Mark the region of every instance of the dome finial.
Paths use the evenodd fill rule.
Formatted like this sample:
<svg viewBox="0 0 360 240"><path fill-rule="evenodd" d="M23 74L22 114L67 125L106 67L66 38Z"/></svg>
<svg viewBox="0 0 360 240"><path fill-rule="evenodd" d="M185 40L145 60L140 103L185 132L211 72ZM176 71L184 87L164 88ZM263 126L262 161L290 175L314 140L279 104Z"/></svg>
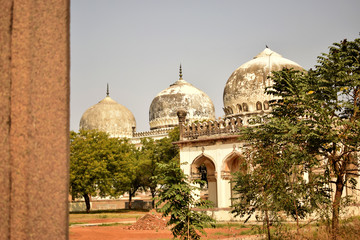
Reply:
<svg viewBox="0 0 360 240"><path fill-rule="evenodd" d="M269 48L267 44L266 47L267 48Z"/></svg>
<svg viewBox="0 0 360 240"><path fill-rule="evenodd" d="M183 76L182 73L182 67L180 63L179 76L180 77L179 80L180 80L184 79L181 77Z"/></svg>
<svg viewBox="0 0 360 240"><path fill-rule="evenodd" d="M107 89L106 96L109 97L109 84L107 82Z"/></svg>

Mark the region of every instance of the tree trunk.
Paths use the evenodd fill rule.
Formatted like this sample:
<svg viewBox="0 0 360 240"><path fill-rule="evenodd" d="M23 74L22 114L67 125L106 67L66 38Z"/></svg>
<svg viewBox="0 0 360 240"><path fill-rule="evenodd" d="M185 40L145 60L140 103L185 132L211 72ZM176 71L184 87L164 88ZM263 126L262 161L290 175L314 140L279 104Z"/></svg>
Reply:
<svg viewBox="0 0 360 240"><path fill-rule="evenodd" d="M131 205L132 199L132 193L130 189L129 194L129 209L132 209L132 203Z"/></svg>
<svg viewBox="0 0 360 240"><path fill-rule="evenodd" d="M90 211L90 199L88 194L83 194L83 196L85 200L86 208L86 212L89 213Z"/></svg>
<svg viewBox="0 0 360 240"><path fill-rule="evenodd" d="M299 224L299 220L298 211L295 199L293 201L295 210L296 218L297 230L298 235L299 233L299 228L300 230Z"/></svg>
<svg viewBox="0 0 360 240"><path fill-rule="evenodd" d="M155 195L155 190L152 190L151 188L152 202L152 209L156 208L155 207L155 197L156 193Z"/></svg>
<svg viewBox="0 0 360 240"><path fill-rule="evenodd" d="M341 200L341 196L343 191L344 186L343 177L342 175L340 176L338 176L336 182L336 189L332 207L332 239L335 240L337 239L339 227L339 216Z"/></svg>
<svg viewBox="0 0 360 240"><path fill-rule="evenodd" d="M270 227L270 223L268 214L268 210L265 210L265 214L266 222L267 232L268 240L271 240Z"/></svg>

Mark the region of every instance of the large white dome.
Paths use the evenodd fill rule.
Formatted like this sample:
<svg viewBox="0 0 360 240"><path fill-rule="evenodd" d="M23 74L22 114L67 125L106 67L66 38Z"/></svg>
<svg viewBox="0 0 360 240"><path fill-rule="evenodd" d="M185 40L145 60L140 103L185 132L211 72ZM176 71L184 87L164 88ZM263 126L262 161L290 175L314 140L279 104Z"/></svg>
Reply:
<svg viewBox="0 0 360 240"><path fill-rule="evenodd" d="M108 96L106 96L103 100L86 110L82 117L80 121L80 129L89 130L95 129L109 133L113 137L122 137L131 138L133 135L133 128L136 128L136 123L135 118L131 111Z"/></svg>
<svg viewBox="0 0 360 240"><path fill-rule="evenodd" d="M181 66L180 69L180 79L178 80L168 88L160 92L153 100L150 106L149 113L150 130L164 128L173 127L178 125L177 111L181 108L187 110L187 119L191 121L215 120L215 111L214 106L209 96L189 83L182 79Z"/></svg>
<svg viewBox="0 0 360 240"><path fill-rule="evenodd" d="M265 88L272 85L271 81L268 77L272 71L279 71L285 68L299 70L304 70L301 66L294 62L283 57L279 54L267 48L266 48L251 60L242 65L234 71L228 80L224 89L223 97L225 116L230 116L258 112L269 109L268 105L268 101L272 99L272 96L265 94Z"/></svg>

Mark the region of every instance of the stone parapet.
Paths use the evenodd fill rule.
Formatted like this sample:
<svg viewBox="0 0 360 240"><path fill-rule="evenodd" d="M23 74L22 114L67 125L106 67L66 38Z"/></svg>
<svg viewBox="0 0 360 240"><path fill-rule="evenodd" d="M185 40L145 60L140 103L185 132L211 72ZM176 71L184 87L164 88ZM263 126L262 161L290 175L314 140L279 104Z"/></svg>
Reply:
<svg viewBox="0 0 360 240"><path fill-rule="evenodd" d="M181 129L180 132L181 139L188 140L197 139L200 137L211 136L223 134L235 134L240 132L243 125L243 120L239 117L235 117L230 119L222 119L215 121L210 121L194 123L187 125L183 123L180 123L181 125L179 129Z"/></svg>
<svg viewBox="0 0 360 240"><path fill-rule="evenodd" d="M166 135L174 128L164 128L162 129L158 129L149 131L139 132L134 132L133 137L136 138L141 138L157 136L162 135Z"/></svg>

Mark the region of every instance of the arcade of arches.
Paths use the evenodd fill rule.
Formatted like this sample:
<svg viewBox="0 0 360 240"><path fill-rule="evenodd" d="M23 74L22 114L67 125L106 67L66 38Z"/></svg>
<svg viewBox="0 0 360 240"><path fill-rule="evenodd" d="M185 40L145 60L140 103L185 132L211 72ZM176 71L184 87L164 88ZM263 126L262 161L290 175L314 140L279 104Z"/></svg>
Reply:
<svg viewBox="0 0 360 240"><path fill-rule="evenodd" d="M230 138L224 139L211 139L182 141L178 142L180 149L180 158L182 163L185 163L182 166L183 171L192 179L200 179L206 182L204 189L200 193L201 198L212 201L216 209L227 209L231 207L232 202L231 200L234 195L232 191L233 184L231 181L233 173L240 170L243 171L247 171L247 167L244 160L242 143L238 142L238 135L234 135Z"/></svg>

